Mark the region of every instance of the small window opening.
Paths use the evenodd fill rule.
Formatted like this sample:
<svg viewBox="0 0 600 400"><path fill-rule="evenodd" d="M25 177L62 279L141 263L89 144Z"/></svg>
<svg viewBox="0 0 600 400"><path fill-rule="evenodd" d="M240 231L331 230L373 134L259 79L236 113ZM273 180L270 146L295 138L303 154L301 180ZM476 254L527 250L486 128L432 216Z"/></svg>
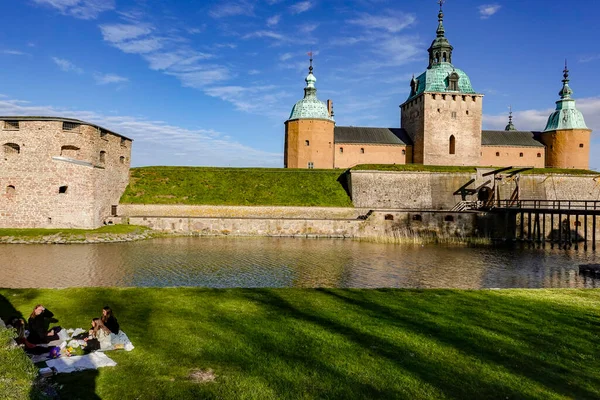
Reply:
<svg viewBox="0 0 600 400"><path fill-rule="evenodd" d="M524 153L521 152L519 155L519 157L524 157Z"/></svg>
<svg viewBox="0 0 600 400"><path fill-rule="evenodd" d="M124 164L125 162L125 158L124 156L120 156L120 159L119 157L120 164Z"/></svg>
<svg viewBox="0 0 600 400"><path fill-rule="evenodd" d="M71 122L68 122L64 121L62 127L63 131L67 131L78 132L80 131L80 124Z"/></svg>
<svg viewBox="0 0 600 400"><path fill-rule="evenodd" d="M393 221L394 220L394 216L392 214L388 214L387 215L386 214L384 218L385 220L389 220Z"/></svg>
<svg viewBox="0 0 600 400"><path fill-rule="evenodd" d="M20 147L18 144L14 143L7 143L3 145L4 150L4 154L8 156L11 155L21 154L20 153Z"/></svg>
<svg viewBox="0 0 600 400"><path fill-rule="evenodd" d="M499 157L500 155L500 153L498 152L496 152L496 157Z"/></svg>
<svg viewBox="0 0 600 400"><path fill-rule="evenodd" d="M308 169L313 169L314 167L314 163L312 162L308 162Z"/></svg>
<svg viewBox="0 0 600 400"><path fill-rule="evenodd" d="M126 139L122 137L120 139L120 145L124 147L126 147Z"/></svg>
<svg viewBox="0 0 600 400"><path fill-rule="evenodd" d="M360 151L361 154L364 154L365 153L365 149L363 148L361 148Z"/></svg>
<svg viewBox="0 0 600 400"><path fill-rule="evenodd" d="M4 129L7 130L19 130L19 121L4 121Z"/></svg>
<svg viewBox="0 0 600 400"><path fill-rule="evenodd" d="M443 62L447 62L447 57L446 52L444 52L442 58Z"/></svg>
<svg viewBox="0 0 600 400"><path fill-rule="evenodd" d="M475 102L476 102L476 96L472 96L472 101Z"/></svg>
<svg viewBox="0 0 600 400"><path fill-rule="evenodd" d="M16 189L15 186L11 185L8 185L6 189L6 194L10 196L14 195L16 193Z"/></svg>
<svg viewBox="0 0 600 400"><path fill-rule="evenodd" d="M446 96L444 93L442 96L442 100L446 100Z"/></svg>
<svg viewBox="0 0 600 400"><path fill-rule="evenodd" d="M118 216L117 210L118 206L116 205L111 205L111 216Z"/></svg>
<svg viewBox="0 0 600 400"><path fill-rule="evenodd" d="M541 153L537 153L537 157L540 158L541 158Z"/></svg>
<svg viewBox="0 0 600 400"><path fill-rule="evenodd" d="M441 109L439 107L437 110L438 113L441 113Z"/></svg>
<svg viewBox="0 0 600 400"><path fill-rule="evenodd" d="M463 95L462 97L462 101L466 101L466 96Z"/></svg>
<svg viewBox="0 0 600 400"><path fill-rule="evenodd" d="M582 143L580 143L579 146L580 148L584 148L584 144Z"/></svg>
<svg viewBox="0 0 600 400"><path fill-rule="evenodd" d="M47 218L48 224L52 224L52 218L50 217Z"/></svg>
<svg viewBox="0 0 600 400"><path fill-rule="evenodd" d="M104 151L100 151L99 156L99 162L101 163L105 163L106 156L106 152Z"/></svg>
<svg viewBox="0 0 600 400"><path fill-rule="evenodd" d="M412 216L412 220L415 221L422 221L422 216L418 214L416 214Z"/></svg>
<svg viewBox="0 0 600 400"><path fill-rule="evenodd" d="M60 186L59 189L59 194L66 194L68 189L68 186Z"/></svg>
<svg viewBox="0 0 600 400"><path fill-rule="evenodd" d="M452 100L455 101L456 101L456 95L452 95Z"/></svg>
<svg viewBox="0 0 600 400"><path fill-rule="evenodd" d="M341 147L340 146L339 151L340 154L343 153L343 147Z"/></svg>
<svg viewBox="0 0 600 400"><path fill-rule="evenodd" d="M99 133L101 138L103 138L109 133L106 130L99 128Z"/></svg>
<svg viewBox="0 0 600 400"><path fill-rule="evenodd" d="M309 146L310 144L309 140L305 140L305 146Z"/></svg>
<svg viewBox="0 0 600 400"><path fill-rule="evenodd" d="M72 158L76 158L78 157L80 148L70 145L65 145L67 146L62 146L61 149L60 156L65 157Z"/></svg>
<svg viewBox="0 0 600 400"><path fill-rule="evenodd" d="M451 135L449 139L449 154L451 154L451 155L455 154L456 139L455 139L454 135Z"/></svg>
<svg viewBox="0 0 600 400"><path fill-rule="evenodd" d="M445 222L454 222L455 219L454 216L450 215L446 215L444 219Z"/></svg>
<svg viewBox="0 0 600 400"><path fill-rule="evenodd" d="M435 100L436 98L436 94L432 94L432 99Z"/></svg>
<svg viewBox="0 0 600 400"><path fill-rule="evenodd" d="M404 148L402 151L402 155L405 155L406 154L406 150Z"/></svg>
<svg viewBox="0 0 600 400"><path fill-rule="evenodd" d="M466 111L466 115L469 115L469 111L467 109Z"/></svg>
<svg viewBox="0 0 600 400"><path fill-rule="evenodd" d="M329 148L333 147L332 146L332 144L330 141L328 144Z"/></svg>
<svg viewBox="0 0 600 400"><path fill-rule="evenodd" d="M451 116L454 120L455 119L457 118L457 112L453 111L451 114Z"/></svg>

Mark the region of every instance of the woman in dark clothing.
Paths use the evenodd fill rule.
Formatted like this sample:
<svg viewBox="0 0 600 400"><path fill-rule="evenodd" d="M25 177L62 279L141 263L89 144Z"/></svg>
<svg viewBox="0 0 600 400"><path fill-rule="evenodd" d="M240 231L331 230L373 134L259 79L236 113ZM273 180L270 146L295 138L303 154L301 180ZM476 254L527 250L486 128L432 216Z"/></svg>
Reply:
<svg viewBox="0 0 600 400"><path fill-rule="evenodd" d="M59 339L57 334L60 328L54 328L47 330L51 321L50 320L54 315L51 311L47 310L43 305L40 304L35 307L28 320L29 332L28 341L35 344L46 343Z"/></svg>
<svg viewBox="0 0 600 400"><path fill-rule="evenodd" d="M115 318L111 309L108 305L103 308L103 314L101 319L105 327L107 327L112 333L117 334L119 333L119 324L116 318Z"/></svg>
<svg viewBox="0 0 600 400"><path fill-rule="evenodd" d="M28 341L25 332L25 321L20 318L14 318L11 322L12 327L16 330L17 338L16 336L15 340L18 344L22 346L25 352L36 355L43 354L49 352L53 347L44 347L38 346Z"/></svg>

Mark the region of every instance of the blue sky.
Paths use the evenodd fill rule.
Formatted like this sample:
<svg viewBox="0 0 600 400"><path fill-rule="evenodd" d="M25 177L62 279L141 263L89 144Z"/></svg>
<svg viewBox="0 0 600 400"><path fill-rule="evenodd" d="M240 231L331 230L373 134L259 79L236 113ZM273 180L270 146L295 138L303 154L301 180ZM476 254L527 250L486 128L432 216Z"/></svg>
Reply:
<svg viewBox="0 0 600 400"><path fill-rule="evenodd" d="M284 124L295 102L302 98L308 63L307 51L313 51L319 99L333 99L337 125L398 127L400 105L408 96L410 77L424 71L427 65L427 48L436 35L438 5L435 0L394 1L390 0L238 0L234 1L150 0L0 0L3 22L0 26L0 115L66 115L94 122L135 139L132 165L197 165L282 167L283 161ZM600 56L595 0L561 1L500 1L448 0L444 6L446 34L454 48L453 63L468 74L475 90L484 94L484 129L500 129L506 126L508 106L512 104L517 129L542 130L558 98L565 57L569 60L572 89L589 127L594 130L590 166L600 171L600 86L597 69Z"/></svg>

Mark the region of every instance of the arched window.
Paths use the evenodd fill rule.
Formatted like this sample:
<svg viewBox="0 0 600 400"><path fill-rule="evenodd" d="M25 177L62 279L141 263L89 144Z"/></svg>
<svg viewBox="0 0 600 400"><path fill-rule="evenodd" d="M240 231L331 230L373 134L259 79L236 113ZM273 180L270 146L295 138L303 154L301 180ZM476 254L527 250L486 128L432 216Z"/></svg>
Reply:
<svg viewBox="0 0 600 400"><path fill-rule="evenodd" d="M582 143L580 143L579 146L580 148L584 148L584 144Z"/></svg>
<svg viewBox="0 0 600 400"><path fill-rule="evenodd" d="M343 153L343 147L341 147L340 146L339 151L340 154Z"/></svg>
<svg viewBox="0 0 600 400"><path fill-rule="evenodd" d="M310 144L309 140L305 140L305 145L307 146L311 145Z"/></svg>
<svg viewBox="0 0 600 400"><path fill-rule="evenodd" d="M14 143L6 143L3 145L4 153L6 156L15 155L20 153L20 147L18 144Z"/></svg>
<svg viewBox="0 0 600 400"><path fill-rule="evenodd" d="M449 75L448 80L448 90L454 91L458 91L459 89L458 83L459 81L459 75L455 72L453 72Z"/></svg>
<svg viewBox="0 0 600 400"><path fill-rule="evenodd" d="M498 152L496 152L496 156L499 157L500 155L500 153Z"/></svg>
<svg viewBox="0 0 600 400"><path fill-rule="evenodd" d="M443 54L443 59L442 57L443 62L447 62L447 56L445 51Z"/></svg>
<svg viewBox="0 0 600 400"><path fill-rule="evenodd" d="M365 153L365 149L363 148L361 148L360 151L361 154L364 154Z"/></svg>
<svg viewBox="0 0 600 400"><path fill-rule="evenodd" d="M402 155L406 155L406 151L404 148L402 151Z"/></svg>
<svg viewBox="0 0 600 400"><path fill-rule="evenodd" d="M389 220L393 221L394 220L394 216L392 214L388 214L387 215L386 214L384 218L385 220Z"/></svg>
<svg viewBox="0 0 600 400"><path fill-rule="evenodd" d="M524 153L521 152L519 155L519 157L524 157Z"/></svg>
<svg viewBox="0 0 600 400"><path fill-rule="evenodd" d="M124 156L120 156L119 160L121 164L124 164L125 162L125 158Z"/></svg>
<svg viewBox="0 0 600 400"><path fill-rule="evenodd" d="M422 221L422 216L418 214L416 214L412 216L412 220L415 221Z"/></svg>
<svg viewBox="0 0 600 400"><path fill-rule="evenodd" d="M456 142L454 135L451 135L449 139L449 154L455 154Z"/></svg>
<svg viewBox="0 0 600 400"><path fill-rule="evenodd" d="M541 158L541 153L537 153L537 157L540 158Z"/></svg>
<svg viewBox="0 0 600 400"><path fill-rule="evenodd" d="M104 162L105 164L106 155L106 151L100 151L99 156L99 162L103 164Z"/></svg>
<svg viewBox="0 0 600 400"><path fill-rule="evenodd" d="M9 196L11 196L15 194L16 193L16 189L15 186L11 185L8 185L6 189L6 194Z"/></svg>
<svg viewBox="0 0 600 400"><path fill-rule="evenodd" d="M78 158L80 148L70 145L66 145L61 147L61 149L60 156L70 158Z"/></svg>

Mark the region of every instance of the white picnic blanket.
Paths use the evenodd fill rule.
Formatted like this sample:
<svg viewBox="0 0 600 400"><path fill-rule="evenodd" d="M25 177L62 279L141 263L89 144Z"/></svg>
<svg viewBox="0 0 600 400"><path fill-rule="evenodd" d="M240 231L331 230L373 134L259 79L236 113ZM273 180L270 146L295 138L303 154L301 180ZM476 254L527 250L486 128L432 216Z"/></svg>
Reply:
<svg viewBox="0 0 600 400"><path fill-rule="evenodd" d="M102 367L115 366L118 364L102 352L94 352L89 354L81 356L63 357L56 359L48 360L46 363L48 367L56 369L56 373L70 373L72 372L90 369L96 369Z"/></svg>

